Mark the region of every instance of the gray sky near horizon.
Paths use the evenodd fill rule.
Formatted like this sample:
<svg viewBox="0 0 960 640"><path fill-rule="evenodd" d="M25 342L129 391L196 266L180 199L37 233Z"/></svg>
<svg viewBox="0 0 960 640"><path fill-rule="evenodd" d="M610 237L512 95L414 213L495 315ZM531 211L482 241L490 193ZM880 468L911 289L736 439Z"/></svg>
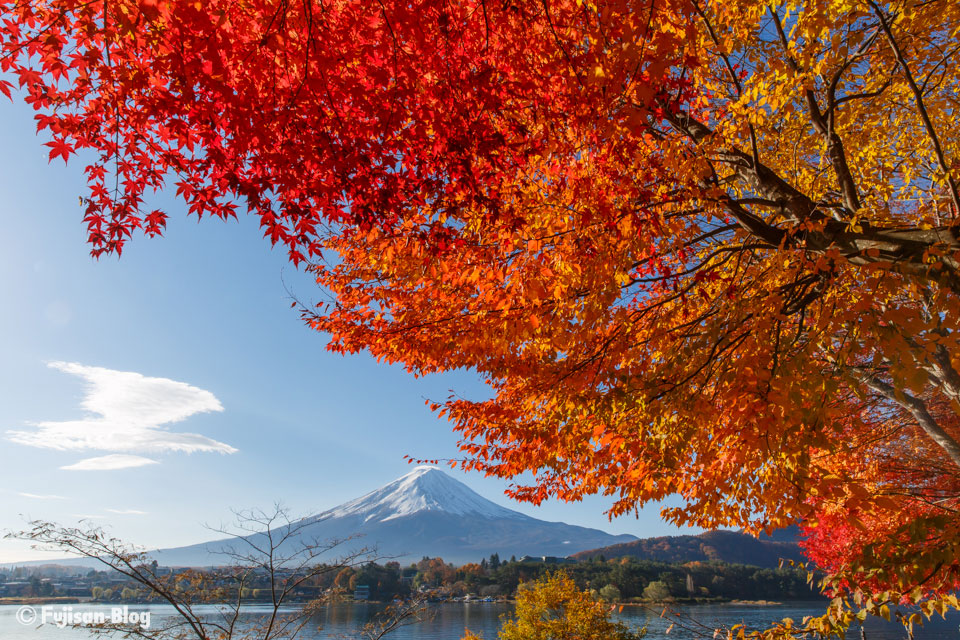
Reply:
<svg viewBox="0 0 960 640"><path fill-rule="evenodd" d="M31 111L20 102L0 101L0 196L2 220L0 346L0 505L0 531L20 530L31 517L70 523L86 518L128 541L148 547L178 546L221 537L204 527L230 520L230 508L262 507L281 501L302 516L319 512L374 489L411 470L403 455L429 459L456 456L456 435L425 406L425 399L446 399L451 389L465 397L485 397L486 389L470 372L416 379L396 367L382 366L366 355L343 357L324 351L325 337L303 326L287 291L306 301L317 297L310 278L287 264L283 250L272 251L252 218L228 223L187 218L182 203L162 194L146 208L163 207L171 216L164 239L133 238L121 258L91 259L77 197L85 194L81 160L47 162L46 140L35 135ZM493 501L535 517L645 537L697 531L663 524L655 507L610 523L604 513L610 500L595 498L572 504L551 502L538 508L513 502L503 495L504 482L451 470L450 474ZM0 563L46 557L16 541L0 540Z"/></svg>

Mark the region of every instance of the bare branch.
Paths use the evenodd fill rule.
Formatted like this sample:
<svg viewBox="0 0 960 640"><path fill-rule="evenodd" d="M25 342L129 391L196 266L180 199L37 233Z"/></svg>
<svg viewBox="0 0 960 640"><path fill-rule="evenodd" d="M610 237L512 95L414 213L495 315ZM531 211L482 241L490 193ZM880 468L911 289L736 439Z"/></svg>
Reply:
<svg viewBox="0 0 960 640"><path fill-rule="evenodd" d="M5 537L32 541L38 547L64 551L95 560L146 588L147 592L171 605L177 615L161 626L147 629L134 624L107 623L80 627L98 635L111 635L148 640L294 640L308 624L323 600L317 600L289 611L287 607L298 588L320 576L373 561L377 557L368 549L353 550L334 559L328 559L330 552L351 538L327 541L310 540L305 530L314 521L304 518L293 520L286 509L277 503L272 510L235 511L236 521L233 526L214 529L234 538L233 544L222 551L229 563L222 567L200 570L192 569L161 575L156 572L147 553L108 535L100 528L64 527L44 521L31 521L29 529ZM241 610L250 602L249 585L264 583L271 593L271 605L268 614L250 619L249 611L244 613L241 623ZM416 607L404 604L382 618L380 635L369 636L375 640L398 627L419 621ZM200 613L194 609L199 604L218 604L218 613Z"/></svg>

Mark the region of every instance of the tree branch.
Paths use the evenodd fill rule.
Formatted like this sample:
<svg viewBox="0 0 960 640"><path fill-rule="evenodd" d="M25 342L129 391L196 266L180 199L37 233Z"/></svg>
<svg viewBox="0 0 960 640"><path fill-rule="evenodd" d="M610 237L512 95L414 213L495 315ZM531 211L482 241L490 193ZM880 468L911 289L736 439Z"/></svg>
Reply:
<svg viewBox="0 0 960 640"><path fill-rule="evenodd" d="M904 391L899 391L876 376L868 373L861 368L853 368L855 377L881 395L894 402L911 413L924 431L947 455L956 466L960 468L960 444L955 440L941 427L930 413L924 401Z"/></svg>

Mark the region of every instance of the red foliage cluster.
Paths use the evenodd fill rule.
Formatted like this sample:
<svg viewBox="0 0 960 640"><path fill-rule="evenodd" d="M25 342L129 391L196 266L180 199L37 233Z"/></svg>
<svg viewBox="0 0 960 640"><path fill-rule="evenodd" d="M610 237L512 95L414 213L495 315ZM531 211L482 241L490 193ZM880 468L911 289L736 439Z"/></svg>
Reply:
<svg viewBox="0 0 960 640"><path fill-rule="evenodd" d="M37 113L37 125L51 133L50 158L67 158L83 150L91 151L86 219L94 255L120 251L135 229L153 235L163 231L166 213L140 211L147 193L171 182L195 216L235 217L240 206L257 215L270 242L285 245L294 263L318 256L323 224L346 223L362 229L396 226L409 212L430 208L432 221L419 232L440 249L448 248L454 234L441 228L444 210L477 204L497 217L510 185L547 148L574 156L588 151L568 144L590 132L601 147L619 94L609 88L642 85L650 102L669 71L671 40L642 44L657 13L644 2L617 2L606 8L641 20L582 20L587 7L572 1L555 3L416 0L412 2L331 2L141 0L99 1L61 0L0 2L4 20L0 35L0 69L14 74ZM611 56L641 58L646 47L657 48L656 66L605 65L622 70L599 82L582 70L601 69ZM606 41L638 41L630 51L608 50Z"/></svg>

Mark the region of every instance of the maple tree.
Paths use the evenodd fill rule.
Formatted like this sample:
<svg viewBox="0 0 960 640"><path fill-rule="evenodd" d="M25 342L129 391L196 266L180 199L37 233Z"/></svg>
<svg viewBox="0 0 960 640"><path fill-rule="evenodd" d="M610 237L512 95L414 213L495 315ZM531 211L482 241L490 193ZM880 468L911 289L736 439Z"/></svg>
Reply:
<svg viewBox="0 0 960 640"><path fill-rule="evenodd" d="M956 542L960 537L960 371L957 330L960 281L957 102L960 5L946 1L823 0L766 5L745 0L419 2L244 2L8 0L3 5L1 69L23 88L50 140L51 159L83 153L90 189L84 208L94 255L121 251L135 230L160 234L167 214L143 211L149 192L171 183L194 215L226 218L244 209L258 217L267 237L313 271L331 301L303 312L310 325L331 335L332 350L364 351L422 374L469 367L489 382L493 398L436 403L463 437L464 466L508 478L532 471L536 481L511 491L519 500L575 499L597 492L616 497L613 516L676 493L684 504L663 511L675 523L769 529L801 521L808 551L860 605L913 599L941 609L960 579Z"/></svg>

